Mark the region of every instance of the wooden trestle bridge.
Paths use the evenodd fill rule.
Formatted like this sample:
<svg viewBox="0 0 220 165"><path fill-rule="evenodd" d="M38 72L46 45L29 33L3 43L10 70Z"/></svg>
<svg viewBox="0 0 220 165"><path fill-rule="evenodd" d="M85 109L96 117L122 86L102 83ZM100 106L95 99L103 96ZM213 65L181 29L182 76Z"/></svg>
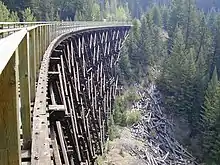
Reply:
<svg viewBox="0 0 220 165"><path fill-rule="evenodd" d="M110 22L44 22L22 23L8 23L0 22L0 165L81 165L94 164L96 158L103 153L104 144L108 137L108 119L112 112L113 103L115 98L117 86L117 78L116 69L119 58L119 52L130 28L129 24Z"/></svg>

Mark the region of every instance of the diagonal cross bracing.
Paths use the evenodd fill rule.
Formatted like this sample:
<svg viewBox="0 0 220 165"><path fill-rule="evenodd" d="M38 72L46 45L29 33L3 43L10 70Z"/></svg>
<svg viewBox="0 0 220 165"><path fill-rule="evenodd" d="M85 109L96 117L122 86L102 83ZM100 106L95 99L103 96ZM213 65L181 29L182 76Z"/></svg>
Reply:
<svg viewBox="0 0 220 165"><path fill-rule="evenodd" d="M97 156L103 153L104 145L108 137L108 121L111 114L115 97L117 85L117 80L116 69L120 50L124 41L128 34L130 26L120 26L116 27L109 27L85 30L68 34L56 43L49 56L49 63L48 68L44 66L47 70L47 107L49 116L48 133L44 136L48 136L49 142L45 144L49 148L49 143L52 151L44 155L36 152L41 152L32 149L32 153L43 157L47 157L46 161L50 161L54 164L62 165L63 164L67 165L78 164L93 164ZM32 155L32 162L38 162L42 158ZM34 147L32 142L32 148L36 147L38 143L34 143ZM41 84L38 84L38 89L40 89ZM44 84L45 80L41 83Z"/></svg>

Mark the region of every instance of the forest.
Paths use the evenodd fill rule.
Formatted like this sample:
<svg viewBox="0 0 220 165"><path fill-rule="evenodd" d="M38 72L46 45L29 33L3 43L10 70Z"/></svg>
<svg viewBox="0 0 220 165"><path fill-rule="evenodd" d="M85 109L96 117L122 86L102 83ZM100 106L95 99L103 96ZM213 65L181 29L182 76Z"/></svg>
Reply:
<svg viewBox="0 0 220 165"><path fill-rule="evenodd" d="M148 82L155 82L163 96L163 104L166 109L167 113L171 115L175 118L183 120L182 125L187 125L188 129L181 131L185 131L185 136L178 139L198 158L200 162L204 162L209 165L212 164L220 164L220 85L219 81L220 71L220 13L213 7L207 12L199 8L194 0L174 0L168 5L163 5L153 4L151 8L138 19L133 19L133 30L131 35L124 48L120 63L120 75L124 83L132 84L137 82L141 83L148 78Z"/></svg>
<svg viewBox="0 0 220 165"><path fill-rule="evenodd" d="M173 0L136 0L138 1L130 0L64 0L66 1L60 0L1 0L0 3L0 21L31 21L35 20L40 21L55 21L64 20L62 21L71 20L82 20L93 21L106 19L107 20L112 20L123 21L127 19L131 20L132 18L136 18L140 19L143 14L148 11L155 4L161 6L171 6ZM194 0L198 8L202 10L206 13L213 11L218 11L220 7L220 1L216 0Z"/></svg>
<svg viewBox="0 0 220 165"><path fill-rule="evenodd" d="M141 0L137 1L131 0L54 0L2 0L0 3L0 21L72 21L76 20L97 21L101 21L105 19L108 21L132 21L133 27L129 37L123 48L118 70L121 84L129 86L135 83L150 82L154 82L164 97L162 101L167 113L178 119L183 119L189 130L185 137L179 140L185 146L197 157L200 162L204 162L208 165L215 165L220 164L220 84L219 80L220 74L220 0Z"/></svg>

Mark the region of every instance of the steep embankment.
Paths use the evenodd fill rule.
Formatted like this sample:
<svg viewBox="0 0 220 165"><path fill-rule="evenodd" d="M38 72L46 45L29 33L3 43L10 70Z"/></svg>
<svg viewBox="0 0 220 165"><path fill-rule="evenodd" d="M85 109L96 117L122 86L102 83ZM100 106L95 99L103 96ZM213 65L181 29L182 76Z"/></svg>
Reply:
<svg viewBox="0 0 220 165"><path fill-rule="evenodd" d="M136 105L133 108L140 110L142 115L141 120L130 128L120 128L120 138L115 139L107 144L107 151L104 157L99 164L107 165L111 164L118 165L140 165L144 164L151 165L173 165L177 164L182 165L196 165L195 158L189 153L178 142L173 136L172 123L168 121L167 116L164 114L163 109L160 104L160 95L157 90L155 85L149 85L148 89L144 89L140 87L136 87L138 93L142 98L134 104Z"/></svg>
<svg viewBox="0 0 220 165"><path fill-rule="evenodd" d="M168 164L194 165L197 164L194 157L183 148L173 136L172 123L168 121L167 117L164 113L160 104L160 95L155 85L151 85L145 90L139 90L139 94L140 94L142 98L135 106L140 109L142 113L142 117L141 121L137 124L132 126L132 132L135 137L144 141L145 141L147 147L144 153L137 153L146 157L148 164L157 165L157 164L161 165Z"/></svg>

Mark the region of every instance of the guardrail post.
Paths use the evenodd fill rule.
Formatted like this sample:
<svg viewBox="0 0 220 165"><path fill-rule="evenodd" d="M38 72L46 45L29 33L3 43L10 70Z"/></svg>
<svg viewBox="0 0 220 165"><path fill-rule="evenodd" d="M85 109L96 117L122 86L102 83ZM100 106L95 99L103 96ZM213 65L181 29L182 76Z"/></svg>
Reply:
<svg viewBox="0 0 220 165"><path fill-rule="evenodd" d="M46 38L47 40L46 35L46 25L44 25L43 28L43 47L42 58L44 54L47 47L47 45Z"/></svg>
<svg viewBox="0 0 220 165"><path fill-rule="evenodd" d="M19 71L20 89L21 109L22 128L23 134L23 139L24 149L26 149L30 148L31 142L31 129L30 102L30 84L29 61L29 33L27 33L25 37L23 39L19 47Z"/></svg>
<svg viewBox="0 0 220 165"><path fill-rule="evenodd" d="M1 33L0 36L0 38L3 38L4 34L3 36L4 33ZM3 24L0 25L0 30L3 29Z"/></svg>
<svg viewBox="0 0 220 165"><path fill-rule="evenodd" d="M43 38L42 40L43 36L43 30L41 25L39 28L40 29L39 34L39 53L40 51L39 56L39 64L41 60L42 51L43 52L42 48L43 46L42 47L43 41L42 43Z"/></svg>
<svg viewBox="0 0 220 165"><path fill-rule="evenodd" d="M48 43L48 47L50 44L50 33L51 35L50 26L52 25L48 25L47 27L48 31L47 35Z"/></svg>
<svg viewBox="0 0 220 165"><path fill-rule="evenodd" d="M51 25L50 25L49 30L49 42L51 42L54 34L53 31L54 33L53 28L55 26Z"/></svg>
<svg viewBox="0 0 220 165"><path fill-rule="evenodd" d="M48 25L44 25L45 27L45 46L47 49L48 40L48 36L47 38L48 32Z"/></svg>
<svg viewBox="0 0 220 165"><path fill-rule="evenodd" d="M31 102L34 102L35 97L36 85L36 54L37 56L36 52L37 46L36 48L35 33L35 29L34 29L29 32L29 47L30 63L30 96Z"/></svg>
<svg viewBox="0 0 220 165"><path fill-rule="evenodd" d="M49 41L50 43L53 39L54 37L54 25L52 25L54 24L50 25L49 34Z"/></svg>
<svg viewBox="0 0 220 165"><path fill-rule="evenodd" d="M41 27L38 27L36 30L36 52L37 50L36 55L35 59L36 57L36 76L38 79L38 73L40 66L40 61L41 47Z"/></svg>
<svg viewBox="0 0 220 165"><path fill-rule="evenodd" d="M44 25L43 26L43 39L42 37L43 41L43 48L42 57L47 47L47 31L46 27L48 26Z"/></svg>
<svg viewBox="0 0 220 165"><path fill-rule="evenodd" d="M7 65L0 75L0 130L1 133L0 138L0 164L3 165L19 165L21 164L20 153L20 131L19 127L18 94L18 66L16 63L17 50L11 58Z"/></svg>

